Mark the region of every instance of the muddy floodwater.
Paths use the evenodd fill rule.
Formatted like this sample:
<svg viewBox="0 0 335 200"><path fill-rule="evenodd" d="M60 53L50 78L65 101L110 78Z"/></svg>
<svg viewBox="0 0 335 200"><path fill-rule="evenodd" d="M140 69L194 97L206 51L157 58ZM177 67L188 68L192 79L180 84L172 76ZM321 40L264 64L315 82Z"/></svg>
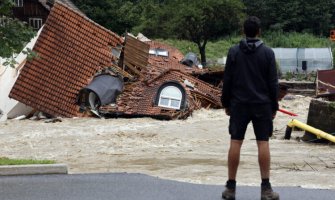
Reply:
<svg viewBox="0 0 335 200"><path fill-rule="evenodd" d="M62 122L52 123L47 123L43 121L21 120L10 120L0 123L0 156L12 158L55 159L58 163L66 163L69 167L69 173L94 173L117 172L142 173L167 179L197 183L222 185L226 182L227 170L227 155L229 142L228 127L229 118L225 114L223 110L207 110L203 109L196 112L186 120L161 121L149 118L125 119L102 119L88 118L62 119ZM303 142L299 139L304 133L300 131L294 131L290 141L283 139L287 123L293 118L279 112L274 122L275 131L270 143L272 156L271 181L274 186L300 186L308 188L320 188L335 189L335 144L315 144ZM237 180L239 185L260 185L260 178L257 157L257 148L252 126L249 126L242 150L241 159ZM280 102L280 107L298 114L295 118L303 122L307 122L308 109L311 98L299 96L290 96Z"/></svg>

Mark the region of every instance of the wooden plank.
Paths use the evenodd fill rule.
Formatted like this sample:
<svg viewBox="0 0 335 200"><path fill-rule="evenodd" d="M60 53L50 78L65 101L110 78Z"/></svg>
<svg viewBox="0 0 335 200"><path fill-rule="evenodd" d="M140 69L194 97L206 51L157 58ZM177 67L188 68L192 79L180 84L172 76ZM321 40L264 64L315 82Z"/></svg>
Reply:
<svg viewBox="0 0 335 200"><path fill-rule="evenodd" d="M129 65L133 65L131 66L134 67L146 68L148 64L149 54L149 50L150 46L149 45L134 38L128 35L126 37L126 42L124 52L124 61L127 66Z"/></svg>
<svg viewBox="0 0 335 200"><path fill-rule="evenodd" d="M136 69L137 68L132 65L133 64L127 63L129 64L125 63L128 68L133 72L141 77L143 76L141 72L140 71Z"/></svg>

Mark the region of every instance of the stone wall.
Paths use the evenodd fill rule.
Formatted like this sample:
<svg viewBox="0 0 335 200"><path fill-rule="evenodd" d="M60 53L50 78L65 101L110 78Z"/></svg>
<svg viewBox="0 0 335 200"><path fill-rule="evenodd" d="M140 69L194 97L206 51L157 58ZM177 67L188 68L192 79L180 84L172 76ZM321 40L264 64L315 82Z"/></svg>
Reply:
<svg viewBox="0 0 335 200"><path fill-rule="evenodd" d="M313 99L310 104L307 122L307 124L313 127L321 130L325 132L330 134L335 133L335 102L323 101L324 100ZM305 141L325 141L323 140L315 140L317 139L315 135L307 132L305 132L305 134L302 139Z"/></svg>

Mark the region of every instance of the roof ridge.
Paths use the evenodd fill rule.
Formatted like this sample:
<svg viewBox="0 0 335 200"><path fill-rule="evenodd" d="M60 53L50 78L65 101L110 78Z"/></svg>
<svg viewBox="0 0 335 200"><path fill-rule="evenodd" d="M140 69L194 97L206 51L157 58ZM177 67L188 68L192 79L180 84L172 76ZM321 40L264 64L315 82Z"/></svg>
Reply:
<svg viewBox="0 0 335 200"><path fill-rule="evenodd" d="M85 15L80 12L78 12L78 11L71 8L64 3L59 1L56 1L53 7L52 8L52 9L58 4L67 9L72 11L79 16L83 18L89 20L87 21L97 26L105 31L109 32L110 33L114 36L117 36L119 38L123 38L117 34L111 30L110 30L103 26L97 23Z"/></svg>

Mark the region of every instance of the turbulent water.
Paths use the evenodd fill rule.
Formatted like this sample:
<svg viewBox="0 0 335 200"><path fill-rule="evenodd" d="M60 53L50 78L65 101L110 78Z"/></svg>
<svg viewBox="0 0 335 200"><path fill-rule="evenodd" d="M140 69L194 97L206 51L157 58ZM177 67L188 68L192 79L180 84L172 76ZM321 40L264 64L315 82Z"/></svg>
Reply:
<svg viewBox="0 0 335 200"><path fill-rule="evenodd" d="M0 143L1 147L0 156L14 158L53 159L60 163L68 164L70 173L120 172L143 173L164 178L195 183L218 184L224 184L226 180L227 168L227 154L229 143L229 137L227 130L229 118L225 115L223 110L204 110L195 111L192 116L185 120L162 121L149 118L125 119L98 119L90 118L62 119L62 122L54 123L44 123L44 121L19 120L10 120L0 123ZM335 175L335 161L334 156L335 150L333 145L310 144L302 142L296 138L302 137L303 132L294 132L290 141L283 140L286 125L291 118L278 112L275 122L275 129L274 136L271 140L272 162L271 179L274 186L297 186L335 189L334 179ZM258 185L260 181L257 159L257 148L253 134L252 125L247 130L247 136L242 149L241 162L238 174L238 183L244 185ZM298 119L304 122L307 120L308 107L311 99L306 97L294 96L288 100L283 100L280 104L282 108L289 110L298 114Z"/></svg>

